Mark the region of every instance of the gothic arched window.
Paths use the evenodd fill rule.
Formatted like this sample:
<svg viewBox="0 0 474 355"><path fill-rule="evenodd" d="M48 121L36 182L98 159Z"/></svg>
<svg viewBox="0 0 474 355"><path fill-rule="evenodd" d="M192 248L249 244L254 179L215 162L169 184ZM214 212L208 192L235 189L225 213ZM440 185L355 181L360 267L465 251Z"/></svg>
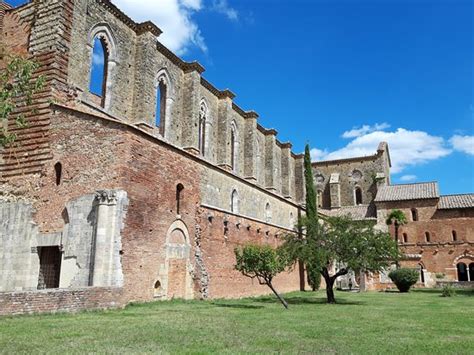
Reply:
<svg viewBox="0 0 474 355"><path fill-rule="evenodd" d="M103 108L105 104L106 90L107 86L108 64L108 51L106 42L105 37L99 35L94 38L93 47L91 66L91 75L90 79L89 88L90 92L100 97L101 101L101 105Z"/></svg>
<svg viewBox="0 0 474 355"><path fill-rule="evenodd" d="M363 203L362 194L362 190L361 188L357 186L354 191L355 201L355 205L361 205Z"/></svg>
<svg viewBox="0 0 474 355"><path fill-rule="evenodd" d="M238 131L235 122L232 122L231 127L230 148L231 160L230 162L232 171L237 172L238 170L238 155L239 157L238 150Z"/></svg>
<svg viewBox="0 0 474 355"><path fill-rule="evenodd" d="M458 281L468 281L469 278L468 275L467 265L464 263L462 262L457 264L457 271Z"/></svg>
<svg viewBox="0 0 474 355"><path fill-rule="evenodd" d="M239 213L239 198L237 190L233 190L231 197L231 212L235 213Z"/></svg>
<svg viewBox="0 0 474 355"><path fill-rule="evenodd" d="M267 203L265 207L265 222L270 223L272 219L272 213L270 203Z"/></svg>
<svg viewBox="0 0 474 355"><path fill-rule="evenodd" d="M411 211L412 221L418 221L418 213L416 209L414 208L412 208Z"/></svg>
<svg viewBox="0 0 474 355"><path fill-rule="evenodd" d="M203 100L200 105L199 118L199 133L198 131L199 137L199 150L201 155L205 157L206 147L206 129L208 110L206 103Z"/></svg>

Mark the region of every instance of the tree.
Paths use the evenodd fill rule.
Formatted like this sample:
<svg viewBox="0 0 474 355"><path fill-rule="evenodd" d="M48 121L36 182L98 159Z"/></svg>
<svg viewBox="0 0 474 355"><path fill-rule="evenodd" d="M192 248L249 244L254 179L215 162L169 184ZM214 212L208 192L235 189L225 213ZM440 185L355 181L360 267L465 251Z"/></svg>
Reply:
<svg viewBox="0 0 474 355"><path fill-rule="evenodd" d="M307 265L306 269L307 277L307 281L313 291L316 291L320 288L321 276L320 272L317 266Z"/></svg>
<svg viewBox="0 0 474 355"><path fill-rule="evenodd" d="M14 115L14 111L19 108L31 105L34 94L41 90L45 81L43 76L33 76L39 66L36 62L20 56L8 54L0 47L0 65L0 69L0 147L13 143L16 138L16 134L8 132L7 128L9 119ZM15 120L17 127L25 127L26 125L24 114L16 114Z"/></svg>
<svg viewBox="0 0 474 355"><path fill-rule="evenodd" d="M399 228L401 225L405 225L407 223L407 219L405 215L401 210L396 209L391 211L386 220L386 224L389 225L394 225L395 233L395 242L398 249L398 244L399 238L398 236L399 232ZM398 260L396 264L398 270L399 266Z"/></svg>
<svg viewBox="0 0 474 355"><path fill-rule="evenodd" d="M354 221L348 217L341 217L337 218L330 218L319 230L314 247L318 249L317 256L322 264L321 274L325 278L327 298L328 303L335 303L335 299L333 290L334 284L337 278L347 274L351 271L357 274L363 271L378 272L388 267L392 261L398 259L398 251L396 245L388 233L385 233L375 229L372 222L362 221ZM336 261L344 266L331 274L331 267Z"/></svg>
<svg viewBox="0 0 474 355"><path fill-rule="evenodd" d="M260 285L267 285L281 302L286 309L288 309L288 304L283 298L275 289L272 283L273 279L276 275L284 270L287 263L282 254L278 254L276 250L267 245L247 245L242 248L235 248L236 264L235 269L239 271L244 275L253 279L256 278Z"/></svg>

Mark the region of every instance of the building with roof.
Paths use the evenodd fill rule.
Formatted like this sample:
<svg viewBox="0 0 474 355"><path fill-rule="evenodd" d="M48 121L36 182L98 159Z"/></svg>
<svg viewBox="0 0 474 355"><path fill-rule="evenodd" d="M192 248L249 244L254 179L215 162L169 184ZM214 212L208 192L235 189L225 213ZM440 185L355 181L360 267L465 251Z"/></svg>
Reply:
<svg viewBox="0 0 474 355"><path fill-rule="evenodd" d="M315 185L318 192L318 203L321 215L332 216L342 216L347 215L356 220L374 221L379 229L388 230L394 235L393 227L386 226L386 218L391 211L397 209L402 211L407 219L407 224L399 228L399 245L405 255L402 266L420 269L420 281L417 286L434 287L437 281L456 281L461 282L474 281L474 194L440 195L437 181L406 184L391 185L390 176L391 162L387 143L381 143L375 155L313 163ZM367 289L392 287L386 273L381 273L364 282Z"/></svg>
<svg viewBox="0 0 474 355"><path fill-rule="evenodd" d="M31 58L40 65L36 74L44 77L45 85L30 104L18 97L18 105L7 124L7 131L16 135L15 142L0 149L0 314L110 307L133 301L146 301L179 298L213 298L258 295L268 291L235 270L234 248L249 243L279 246L282 233L292 233L298 217L304 210L305 190L302 155L294 152L291 143L279 141L276 130L260 126L258 113L237 106L233 91L219 89L205 79L203 66L196 62L185 62L160 43L160 28L151 22L136 23L109 0L37 0L13 9L0 0L0 45L11 53ZM442 272L452 279L460 279L455 270L457 264L472 265L472 196L440 196L435 183L413 186L391 185L389 146L382 142L373 156L313 163L321 215L348 215L360 220L370 220L385 229L384 216L391 208L417 209L417 220L404 227L407 239L402 246L424 270L428 281L433 273ZM281 293L304 287L304 269L278 275L274 283ZM99 55L99 84L94 86L94 55ZM27 125L18 127L14 120L24 114ZM430 232L430 239L422 241L425 231Z"/></svg>

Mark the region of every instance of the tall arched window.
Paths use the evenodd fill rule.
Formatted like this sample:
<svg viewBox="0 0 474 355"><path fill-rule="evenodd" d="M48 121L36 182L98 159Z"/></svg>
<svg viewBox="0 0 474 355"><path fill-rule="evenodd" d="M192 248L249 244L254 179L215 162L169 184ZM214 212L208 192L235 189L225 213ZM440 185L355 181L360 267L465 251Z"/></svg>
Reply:
<svg viewBox="0 0 474 355"><path fill-rule="evenodd" d="M236 213L236 214L239 213L239 198L237 190L233 190L231 197L231 212Z"/></svg>
<svg viewBox="0 0 474 355"><path fill-rule="evenodd" d="M206 101L201 101L200 107L199 118L199 150L201 155L205 157L206 145L206 129L208 110L207 106L205 102Z"/></svg>
<svg viewBox="0 0 474 355"><path fill-rule="evenodd" d="M403 242L406 243L408 242L408 237L407 233L403 233Z"/></svg>
<svg viewBox="0 0 474 355"><path fill-rule="evenodd" d="M421 263L417 266L419 266L420 279L421 283L423 283L424 285L425 281L424 268L422 264Z"/></svg>
<svg viewBox="0 0 474 355"><path fill-rule="evenodd" d="M166 82L162 76L158 83L156 101L156 109L155 122L155 126L159 128L159 132L162 136L164 133L165 122L166 116L166 110L167 90L167 86Z"/></svg>
<svg viewBox="0 0 474 355"><path fill-rule="evenodd" d="M416 209L414 208L412 208L411 211L412 221L418 221L418 213Z"/></svg>
<svg viewBox="0 0 474 355"><path fill-rule="evenodd" d="M272 219L272 216L270 203L267 203L265 207L265 221L268 223L270 223Z"/></svg>
<svg viewBox="0 0 474 355"><path fill-rule="evenodd" d="M462 262L457 264L457 271L458 281L467 281L469 280L467 267L465 263Z"/></svg>
<svg viewBox="0 0 474 355"><path fill-rule="evenodd" d="M454 229L452 232L452 239L454 242L457 241L457 233Z"/></svg>
<svg viewBox="0 0 474 355"><path fill-rule="evenodd" d="M231 161L230 160L232 172L233 171L238 173L238 155L239 157L238 150L238 131L235 122L232 122L231 127L230 147Z"/></svg>
<svg viewBox="0 0 474 355"><path fill-rule="evenodd" d="M55 174L55 178L56 184L58 187L61 183L62 177L62 164L59 162L57 162L54 166Z"/></svg>
<svg viewBox="0 0 474 355"><path fill-rule="evenodd" d="M182 199L183 195L184 186L181 183L176 186L176 212L178 215L180 214L181 204Z"/></svg>
<svg viewBox="0 0 474 355"><path fill-rule="evenodd" d="M89 88L90 92L96 95L101 99L100 103L103 108L105 105L105 101L107 84L108 66L108 52L106 40L104 36L97 35L94 39L93 46L91 69L91 75L90 79Z"/></svg>
<svg viewBox="0 0 474 355"><path fill-rule="evenodd" d="M429 232L425 232L425 240L427 243L431 242L431 236Z"/></svg>
<svg viewBox="0 0 474 355"><path fill-rule="evenodd" d="M90 61L91 65L90 67L89 90L92 95L97 97L101 101L97 102L105 109L109 109L112 97L111 96L110 83L114 76L115 68L117 64L116 57L116 49L115 40L109 27L103 24L99 24L91 29L88 38L88 42L90 49ZM92 101L96 101L94 97L92 97Z"/></svg>
<svg viewBox="0 0 474 355"><path fill-rule="evenodd" d="M323 206L323 192L320 190L318 190L317 193L317 199L318 207L322 208Z"/></svg>
<svg viewBox="0 0 474 355"><path fill-rule="evenodd" d="M357 186L354 190L355 201L355 205L361 205L363 203L362 196L362 190L361 188Z"/></svg>

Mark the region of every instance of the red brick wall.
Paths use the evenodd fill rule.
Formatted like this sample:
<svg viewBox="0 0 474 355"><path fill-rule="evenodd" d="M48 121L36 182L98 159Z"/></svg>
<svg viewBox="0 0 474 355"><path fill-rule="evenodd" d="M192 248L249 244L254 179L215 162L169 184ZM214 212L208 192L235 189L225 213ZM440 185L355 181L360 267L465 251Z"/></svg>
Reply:
<svg viewBox="0 0 474 355"><path fill-rule="evenodd" d="M259 285L258 280L252 280L242 275L234 269L235 261L234 248L247 244L268 244L276 248L281 242L281 234L287 232L266 224L213 210L203 209L201 221L201 245L206 268L210 276L209 285L209 297L214 298L239 297L253 295L259 295L271 293L269 287ZM299 289L299 275L297 269L291 273L285 272L277 276L275 280L275 286L279 292L295 291ZM206 216L213 215L212 222ZM227 232L225 228L224 220L227 220Z"/></svg>
<svg viewBox="0 0 474 355"><path fill-rule="evenodd" d="M116 308L124 306L122 299L122 289L109 287L89 287L91 288L46 290L38 291L0 293L0 316L36 313L67 312L74 312L82 310Z"/></svg>
<svg viewBox="0 0 474 355"><path fill-rule="evenodd" d="M416 262L412 261L401 262L408 267L416 267L420 262L429 273L444 273L451 279L456 279L456 260L461 256L473 253L474 233L474 209L436 210L437 200L426 200L424 201L408 201L393 203L378 204L378 211L397 209L403 210L409 222L405 225L401 226L399 230L399 237L402 252L409 254L421 254L421 260ZM418 215L418 221L412 221L411 208L416 208ZM430 233L430 242L426 241L425 231ZM457 241L453 241L452 232L456 230ZM407 243L402 242L404 232L407 236ZM391 228L391 235L395 234L393 228Z"/></svg>

